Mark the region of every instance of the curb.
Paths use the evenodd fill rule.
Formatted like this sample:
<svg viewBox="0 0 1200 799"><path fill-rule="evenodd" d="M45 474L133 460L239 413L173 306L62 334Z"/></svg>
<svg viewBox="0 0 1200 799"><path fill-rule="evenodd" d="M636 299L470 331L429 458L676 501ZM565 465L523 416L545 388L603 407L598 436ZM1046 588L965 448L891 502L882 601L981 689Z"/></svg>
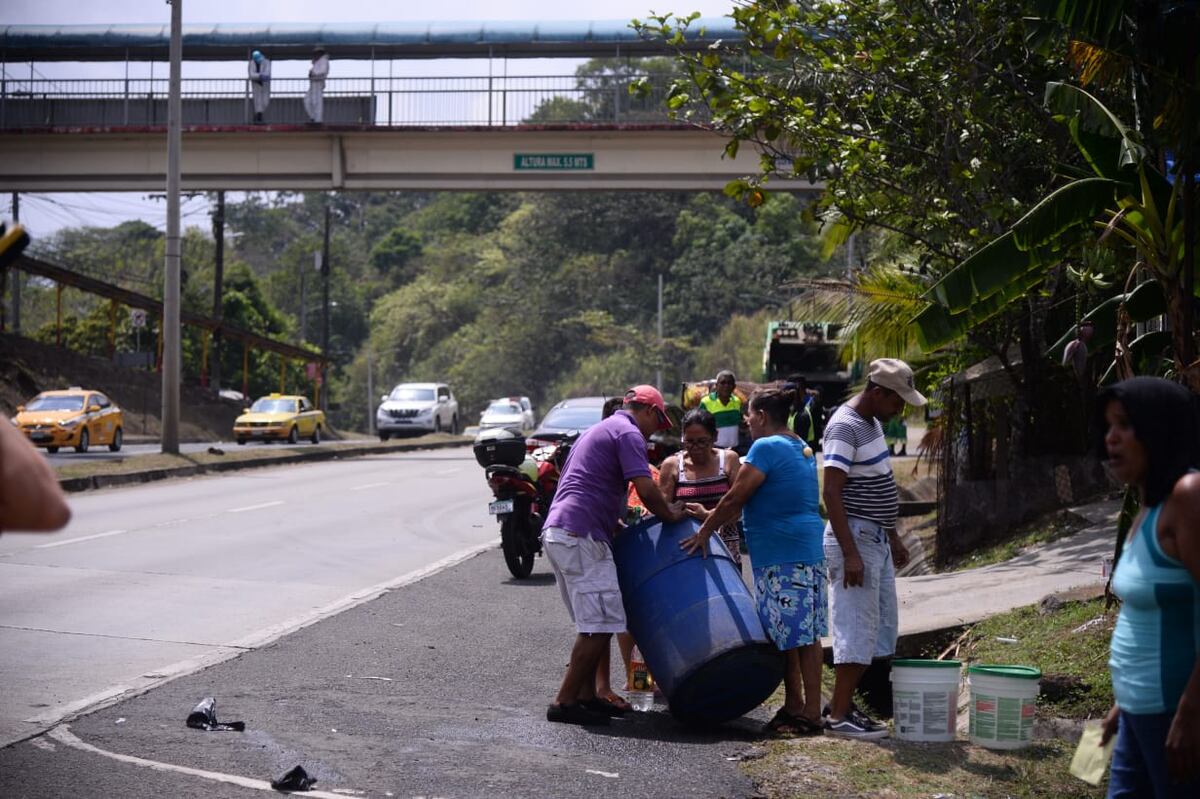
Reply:
<svg viewBox="0 0 1200 799"><path fill-rule="evenodd" d="M404 444L384 444L342 449L324 449L306 448L289 455L266 458L255 458L119 473L59 479L59 484L63 491L70 493L127 485L140 484L180 477L192 477L206 474L297 463L327 461L366 455L456 448L471 445L471 440L450 441Z"/></svg>

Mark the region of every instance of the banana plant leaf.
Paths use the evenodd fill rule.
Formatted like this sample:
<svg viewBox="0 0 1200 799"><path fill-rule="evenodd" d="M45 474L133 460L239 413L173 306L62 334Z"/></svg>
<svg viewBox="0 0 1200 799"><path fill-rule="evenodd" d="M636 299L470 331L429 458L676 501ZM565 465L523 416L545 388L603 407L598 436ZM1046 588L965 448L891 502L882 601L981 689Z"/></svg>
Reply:
<svg viewBox="0 0 1200 799"><path fill-rule="evenodd" d="M1166 312L1166 301L1159 281L1152 280L1139 285L1127 295L1122 293L1108 299L1085 313L1082 318L1094 324L1093 336L1089 346L1093 350L1109 347L1116 340L1117 310L1122 301L1126 301L1126 309L1133 322L1144 322ZM1061 360L1065 347L1075 336L1075 328L1071 326L1046 352L1046 356L1054 360Z"/></svg>
<svg viewBox="0 0 1200 799"><path fill-rule="evenodd" d="M1058 82L1047 82L1043 105L1052 114L1069 119L1069 129L1080 151L1100 176L1112 179L1128 178L1128 169L1144 162L1148 152L1135 135L1119 118L1090 93L1075 85Z"/></svg>
<svg viewBox="0 0 1200 799"><path fill-rule="evenodd" d="M1129 3L1124 0L1034 0L1033 9L1037 17L1056 20L1078 37L1093 41L1109 48L1119 49L1123 43L1120 27L1121 18L1128 10Z"/></svg>
<svg viewBox="0 0 1200 799"><path fill-rule="evenodd" d="M1068 184L1053 192L1013 225L1012 229L976 251L931 287L925 298L945 307L951 314L959 314L1000 292L1015 282L1028 283L1023 279L1030 270L1039 270L1056 261L1055 256L1073 244L1076 238L1065 235L1074 228L1081 230L1114 201L1114 190L1124 184L1105 178L1086 178Z"/></svg>

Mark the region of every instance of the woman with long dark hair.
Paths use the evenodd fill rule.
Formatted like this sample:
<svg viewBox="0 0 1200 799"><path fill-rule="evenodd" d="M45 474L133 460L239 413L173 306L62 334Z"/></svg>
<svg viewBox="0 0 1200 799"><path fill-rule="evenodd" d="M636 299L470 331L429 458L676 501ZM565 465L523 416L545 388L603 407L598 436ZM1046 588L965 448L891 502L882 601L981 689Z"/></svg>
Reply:
<svg viewBox="0 0 1200 799"><path fill-rule="evenodd" d="M1112 639L1109 664L1116 703L1104 721L1103 743L1116 736L1108 797L1194 797L1200 794L1200 472L1200 428L1196 397L1183 386L1158 378L1140 377L1121 382L1099 393L1098 409L1103 415L1103 447L1110 472L1120 481L1138 490L1142 509L1125 541L1113 577L1112 588L1123 601Z"/></svg>

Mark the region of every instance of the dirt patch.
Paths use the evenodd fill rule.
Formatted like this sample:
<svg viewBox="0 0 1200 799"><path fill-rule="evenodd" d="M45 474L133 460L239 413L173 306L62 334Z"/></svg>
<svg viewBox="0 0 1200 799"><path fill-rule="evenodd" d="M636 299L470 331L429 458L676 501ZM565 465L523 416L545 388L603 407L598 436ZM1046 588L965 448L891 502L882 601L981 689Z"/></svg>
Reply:
<svg viewBox="0 0 1200 799"><path fill-rule="evenodd" d="M9 416L15 414L17 408L41 391L79 386L102 391L123 410L126 436L148 436L157 438L161 432L161 375L150 371L120 368L106 360L81 355L64 348L47 345L10 334L0 334L0 411ZM188 441L216 441L230 436L234 419L243 409L242 403L220 398L212 391L197 386L181 385L180 439Z"/></svg>

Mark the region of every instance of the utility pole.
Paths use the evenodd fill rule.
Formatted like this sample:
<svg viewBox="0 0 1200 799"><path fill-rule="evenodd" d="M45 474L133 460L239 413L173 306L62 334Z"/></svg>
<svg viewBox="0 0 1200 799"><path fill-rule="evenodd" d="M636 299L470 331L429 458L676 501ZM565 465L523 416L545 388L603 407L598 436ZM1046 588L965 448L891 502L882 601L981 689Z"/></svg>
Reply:
<svg viewBox="0 0 1200 799"><path fill-rule="evenodd" d="M223 318L223 284L224 250L225 190L218 190L216 208L212 221L215 244L214 273L214 291L212 317L219 323L212 336L212 355L210 369L210 384L219 395L221 385L220 381L221 345L222 333L220 325Z"/></svg>
<svg viewBox="0 0 1200 799"><path fill-rule="evenodd" d="M375 433L375 402L373 376L373 353L369 347L366 354L367 360L367 373L366 377L367 401L368 434L373 436Z"/></svg>
<svg viewBox="0 0 1200 799"><path fill-rule="evenodd" d="M656 388L661 392L663 388L661 362L662 357L663 333L663 276L659 272L657 280L657 331L658 351L656 359L658 366L656 370Z"/></svg>
<svg viewBox="0 0 1200 799"><path fill-rule="evenodd" d="M15 334L21 334L21 285L22 281L20 271L15 267L11 269L12 279L11 295L12 313L12 329ZM12 195L12 214L14 224L19 223L19 193L14 191Z"/></svg>
<svg viewBox="0 0 1200 799"><path fill-rule="evenodd" d="M330 325L330 300L329 296L330 278L330 262L329 258L330 242L330 220L331 210L328 196L325 196L324 226L321 270L323 282L322 292L323 318L322 345L322 352L326 360L322 361L321 374L321 409L328 411L328 370L327 366L329 355Z"/></svg>
<svg viewBox="0 0 1200 799"><path fill-rule="evenodd" d="M167 140L168 157L167 172L167 224L162 327L163 343L161 445L163 454L179 454L181 351L180 276L181 272L180 203L181 101L182 0L171 0L170 57Z"/></svg>

